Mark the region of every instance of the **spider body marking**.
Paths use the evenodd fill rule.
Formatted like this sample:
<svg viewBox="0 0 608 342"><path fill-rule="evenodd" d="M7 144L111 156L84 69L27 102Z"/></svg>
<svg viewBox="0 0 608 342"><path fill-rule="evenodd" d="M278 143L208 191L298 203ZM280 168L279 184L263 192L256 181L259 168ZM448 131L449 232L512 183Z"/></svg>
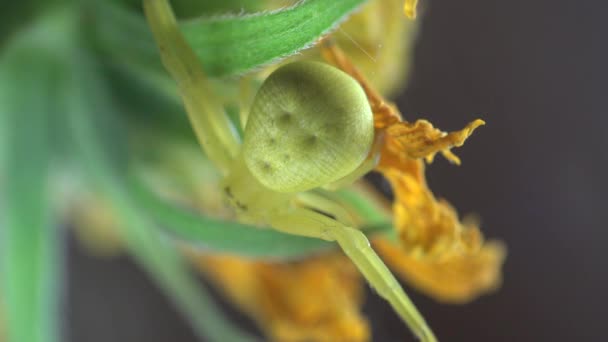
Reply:
<svg viewBox="0 0 608 342"><path fill-rule="evenodd" d="M279 213L289 211L294 204L293 198L298 192L310 190L343 179L360 168L370 152L373 142L373 117L364 93L358 83L340 70L319 62L296 62L281 67L269 76L257 92L247 124L242 149L230 168L231 172L224 181L224 189L228 201L243 220L258 224L266 224L270 222L267 216L275 216ZM346 217L343 213L330 213L333 217ZM332 211L341 211L336 208Z"/></svg>

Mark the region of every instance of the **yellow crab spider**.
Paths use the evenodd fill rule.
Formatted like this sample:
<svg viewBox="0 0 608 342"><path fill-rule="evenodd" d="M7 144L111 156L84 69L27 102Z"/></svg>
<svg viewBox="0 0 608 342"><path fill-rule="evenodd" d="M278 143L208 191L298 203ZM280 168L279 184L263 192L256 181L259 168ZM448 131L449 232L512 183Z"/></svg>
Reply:
<svg viewBox="0 0 608 342"><path fill-rule="evenodd" d="M226 199L233 205L238 221L271 227L282 232L337 242L380 296L386 299L415 334L424 341L436 341L435 336L395 278L375 252L362 232L352 227L348 215L340 205L329 200L317 198L310 190L327 185L354 180L372 168L374 139L373 117L364 92L356 81L346 74L328 65L314 62L298 62L281 67L269 76L256 95L245 129L244 141L242 146L221 106L215 99L199 62L179 31L174 15L166 0L144 0L144 8L164 64L177 84L189 117L199 141L209 158L224 174L222 186Z"/></svg>

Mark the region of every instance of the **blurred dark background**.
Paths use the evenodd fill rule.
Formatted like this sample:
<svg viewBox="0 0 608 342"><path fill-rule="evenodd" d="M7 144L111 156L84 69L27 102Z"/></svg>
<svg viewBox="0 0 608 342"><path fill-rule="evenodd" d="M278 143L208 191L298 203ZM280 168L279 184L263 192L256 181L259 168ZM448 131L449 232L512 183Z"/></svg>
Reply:
<svg viewBox="0 0 608 342"><path fill-rule="evenodd" d="M439 304L408 289L415 301L442 341L600 341L605 334L608 279L604 252L608 237L607 226L608 154L605 149L608 145L608 107L606 85L608 81L607 3L599 1L545 0L522 1L460 0L422 3L425 12L410 83L397 102L408 118L424 117L445 130L459 129L467 122L480 116L489 124L477 131L462 149L454 150L464 160L461 167L452 166L440 158L427 170L428 180L436 195L449 199L463 214L473 212L483 217L482 229L488 238L502 238L509 247L502 290L464 306L454 306ZM147 276L128 259L101 260L88 257L73 241L69 244L68 335L70 341L196 341L193 333ZM371 318L375 341L408 341L411 335L384 301L371 295L364 308ZM254 327L231 308L227 308L248 327Z"/></svg>

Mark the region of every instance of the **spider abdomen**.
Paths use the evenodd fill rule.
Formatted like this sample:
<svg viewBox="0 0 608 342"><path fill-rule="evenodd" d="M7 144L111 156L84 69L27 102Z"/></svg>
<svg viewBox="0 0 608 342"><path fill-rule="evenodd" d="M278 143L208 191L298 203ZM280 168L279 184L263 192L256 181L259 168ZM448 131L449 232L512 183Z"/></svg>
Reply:
<svg viewBox="0 0 608 342"><path fill-rule="evenodd" d="M369 152L373 139L373 117L364 92L356 81L341 71L326 64L315 62L295 62L279 68L268 77L257 93L248 119L243 147L245 161L252 174L265 186L278 192L295 192L308 190L340 179L352 172L363 162Z"/></svg>

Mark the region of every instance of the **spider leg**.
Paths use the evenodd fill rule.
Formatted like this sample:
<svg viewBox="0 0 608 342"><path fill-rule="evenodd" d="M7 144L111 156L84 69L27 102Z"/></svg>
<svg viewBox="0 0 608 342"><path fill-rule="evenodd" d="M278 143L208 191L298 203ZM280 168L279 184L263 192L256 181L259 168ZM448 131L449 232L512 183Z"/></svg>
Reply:
<svg viewBox="0 0 608 342"><path fill-rule="evenodd" d="M371 287L375 289L379 295L388 301L394 309L410 328L414 334L424 341L436 341L435 337L423 318L393 275L371 247L365 235L359 230L346 226L335 220L311 210L299 208L283 215L277 215L269 222L273 228L287 233L323 239L337 242L345 253L354 263L367 280Z"/></svg>
<svg viewBox="0 0 608 342"><path fill-rule="evenodd" d="M341 223L348 225L353 225L354 223L353 218L349 211L341 205L333 200L317 193L309 191L297 194L296 197L296 203L301 205L306 208L316 212L325 214L331 216Z"/></svg>
<svg viewBox="0 0 608 342"><path fill-rule="evenodd" d="M218 101L203 71L200 61L188 44L178 28L176 19L170 6L167 1L151 0L144 0L144 8L146 16L160 51L162 62L177 84L189 118L199 142L205 151L210 160L225 173L228 171L231 161L237 154L239 150L239 143L236 132L221 103Z"/></svg>

